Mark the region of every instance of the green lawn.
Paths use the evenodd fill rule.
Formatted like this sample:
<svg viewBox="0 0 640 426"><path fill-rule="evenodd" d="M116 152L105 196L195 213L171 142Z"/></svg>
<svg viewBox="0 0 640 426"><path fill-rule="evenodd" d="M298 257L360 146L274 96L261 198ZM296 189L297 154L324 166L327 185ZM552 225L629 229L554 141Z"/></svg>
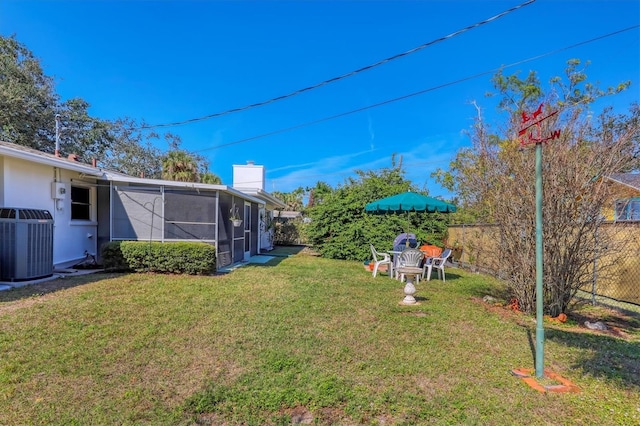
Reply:
<svg viewBox="0 0 640 426"><path fill-rule="evenodd" d="M640 321L637 317L615 318L625 337L583 332L574 324L546 328L545 365L582 388L578 394L539 393L511 374L513 368L533 368L534 318L508 314L477 301L485 295L500 296L500 285L489 278L450 267L446 283L436 280L417 284L419 305L402 306L402 284L383 275L374 279L359 262L329 260L303 254L278 258L266 265L248 265L225 275L210 277L98 274L64 280L64 288L50 293L42 286L0 292L0 425L56 424L281 425L300 423L355 425L475 424L480 425L640 425Z"/></svg>

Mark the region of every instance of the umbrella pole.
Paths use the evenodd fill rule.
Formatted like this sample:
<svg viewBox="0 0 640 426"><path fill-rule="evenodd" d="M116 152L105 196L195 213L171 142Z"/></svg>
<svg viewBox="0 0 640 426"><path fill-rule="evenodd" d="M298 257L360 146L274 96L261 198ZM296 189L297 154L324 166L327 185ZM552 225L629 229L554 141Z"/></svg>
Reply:
<svg viewBox="0 0 640 426"><path fill-rule="evenodd" d="M410 211L408 211L407 214L407 223L406 230L405 232L407 237L405 243L405 248L409 248L409 237L410 219Z"/></svg>

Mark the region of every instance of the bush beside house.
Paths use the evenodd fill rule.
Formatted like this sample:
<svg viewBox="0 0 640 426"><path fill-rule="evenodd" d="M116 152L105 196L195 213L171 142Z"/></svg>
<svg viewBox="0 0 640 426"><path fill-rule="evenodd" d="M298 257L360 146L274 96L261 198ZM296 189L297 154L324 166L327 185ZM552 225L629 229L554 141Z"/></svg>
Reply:
<svg viewBox="0 0 640 426"><path fill-rule="evenodd" d="M105 244L102 248L102 257L105 269L112 271L126 271L188 274L193 275L207 275L216 271L216 262L215 247L209 244L194 242L172 242L168 243L133 241L116 241Z"/></svg>

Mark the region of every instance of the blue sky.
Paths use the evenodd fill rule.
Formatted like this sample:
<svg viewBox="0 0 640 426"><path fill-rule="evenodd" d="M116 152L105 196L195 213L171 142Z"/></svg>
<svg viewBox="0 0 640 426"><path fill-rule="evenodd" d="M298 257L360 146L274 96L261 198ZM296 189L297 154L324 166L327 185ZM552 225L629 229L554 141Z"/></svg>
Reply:
<svg viewBox="0 0 640 426"><path fill-rule="evenodd" d="M281 96L361 68L422 45L521 4L526 0L502 1L424 0L362 1L48 1L6 0L0 1L0 34L14 35L40 58L46 73L56 79L56 89L63 99L80 97L91 103L90 114L106 119L128 116L152 124L172 123L226 111ZM266 190L287 192L322 181L336 187L355 175L354 170L375 170L390 166L393 153L400 157L408 179L434 196L451 196L429 177L436 168L446 168L458 149L469 144L466 134L477 111L471 102L476 101L497 125L505 118L494 113L495 101L484 96L492 88L490 79L495 69L640 24L640 2L636 0L538 0L499 19L364 72L268 105L181 126L160 128L180 136L185 149L199 153L210 160L210 169L231 185L233 164L245 164L249 160L266 166ZM587 71L590 80L606 87L631 79L631 89L609 101L622 113L632 102L640 100L640 29L635 29L505 69L505 73L537 71L543 82L562 73L569 58L592 61ZM288 131L284 130L425 90L421 95ZM485 72L481 77L454 82Z"/></svg>

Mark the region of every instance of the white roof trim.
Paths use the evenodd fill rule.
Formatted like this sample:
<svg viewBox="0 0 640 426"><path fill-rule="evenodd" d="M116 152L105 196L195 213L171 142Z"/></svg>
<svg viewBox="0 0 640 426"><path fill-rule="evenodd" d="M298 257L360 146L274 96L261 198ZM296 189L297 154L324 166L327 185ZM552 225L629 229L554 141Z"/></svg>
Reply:
<svg viewBox="0 0 640 426"><path fill-rule="evenodd" d="M87 164L77 162L35 150L17 145L4 142L0 142L0 154L8 157L20 159L36 163L78 172L97 177L102 176L103 173L101 169L93 167Z"/></svg>
<svg viewBox="0 0 640 426"><path fill-rule="evenodd" d="M273 205L277 208L284 208L285 204L265 191L257 189L253 190L240 190L229 186L188 182L181 182L165 180L133 177L114 171L97 168L90 165L59 157L27 147L6 142L0 141L0 155L73 171L112 182L120 182L158 186L223 191L244 199L258 204Z"/></svg>
<svg viewBox="0 0 640 426"><path fill-rule="evenodd" d="M165 180L133 177L116 172L108 171L104 171L104 179L112 182L115 184L119 182L157 186L164 186L176 188L194 189L197 190L223 191L250 201L260 204L265 204L265 201L235 189L226 185L209 184L189 182L184 182Z"/></svg>
<svg viewBox="0 0 640 426"><path fill-rule="evenodd" d="M261 189L257 188L248 188L244 189L238 189L243 192L262 199L271 207L278 208L285 208L286 204L280 200L269 193Z"/></svg>
<svg viewBox="0 0 640 426"><path fill-rule="evenodd" d="M605 177L612 181L613 181L621 185L626 186L637 191L640 190L640 188L639 188L636 186L627 182L620 180L611 176L607 176Z"/></svg>

